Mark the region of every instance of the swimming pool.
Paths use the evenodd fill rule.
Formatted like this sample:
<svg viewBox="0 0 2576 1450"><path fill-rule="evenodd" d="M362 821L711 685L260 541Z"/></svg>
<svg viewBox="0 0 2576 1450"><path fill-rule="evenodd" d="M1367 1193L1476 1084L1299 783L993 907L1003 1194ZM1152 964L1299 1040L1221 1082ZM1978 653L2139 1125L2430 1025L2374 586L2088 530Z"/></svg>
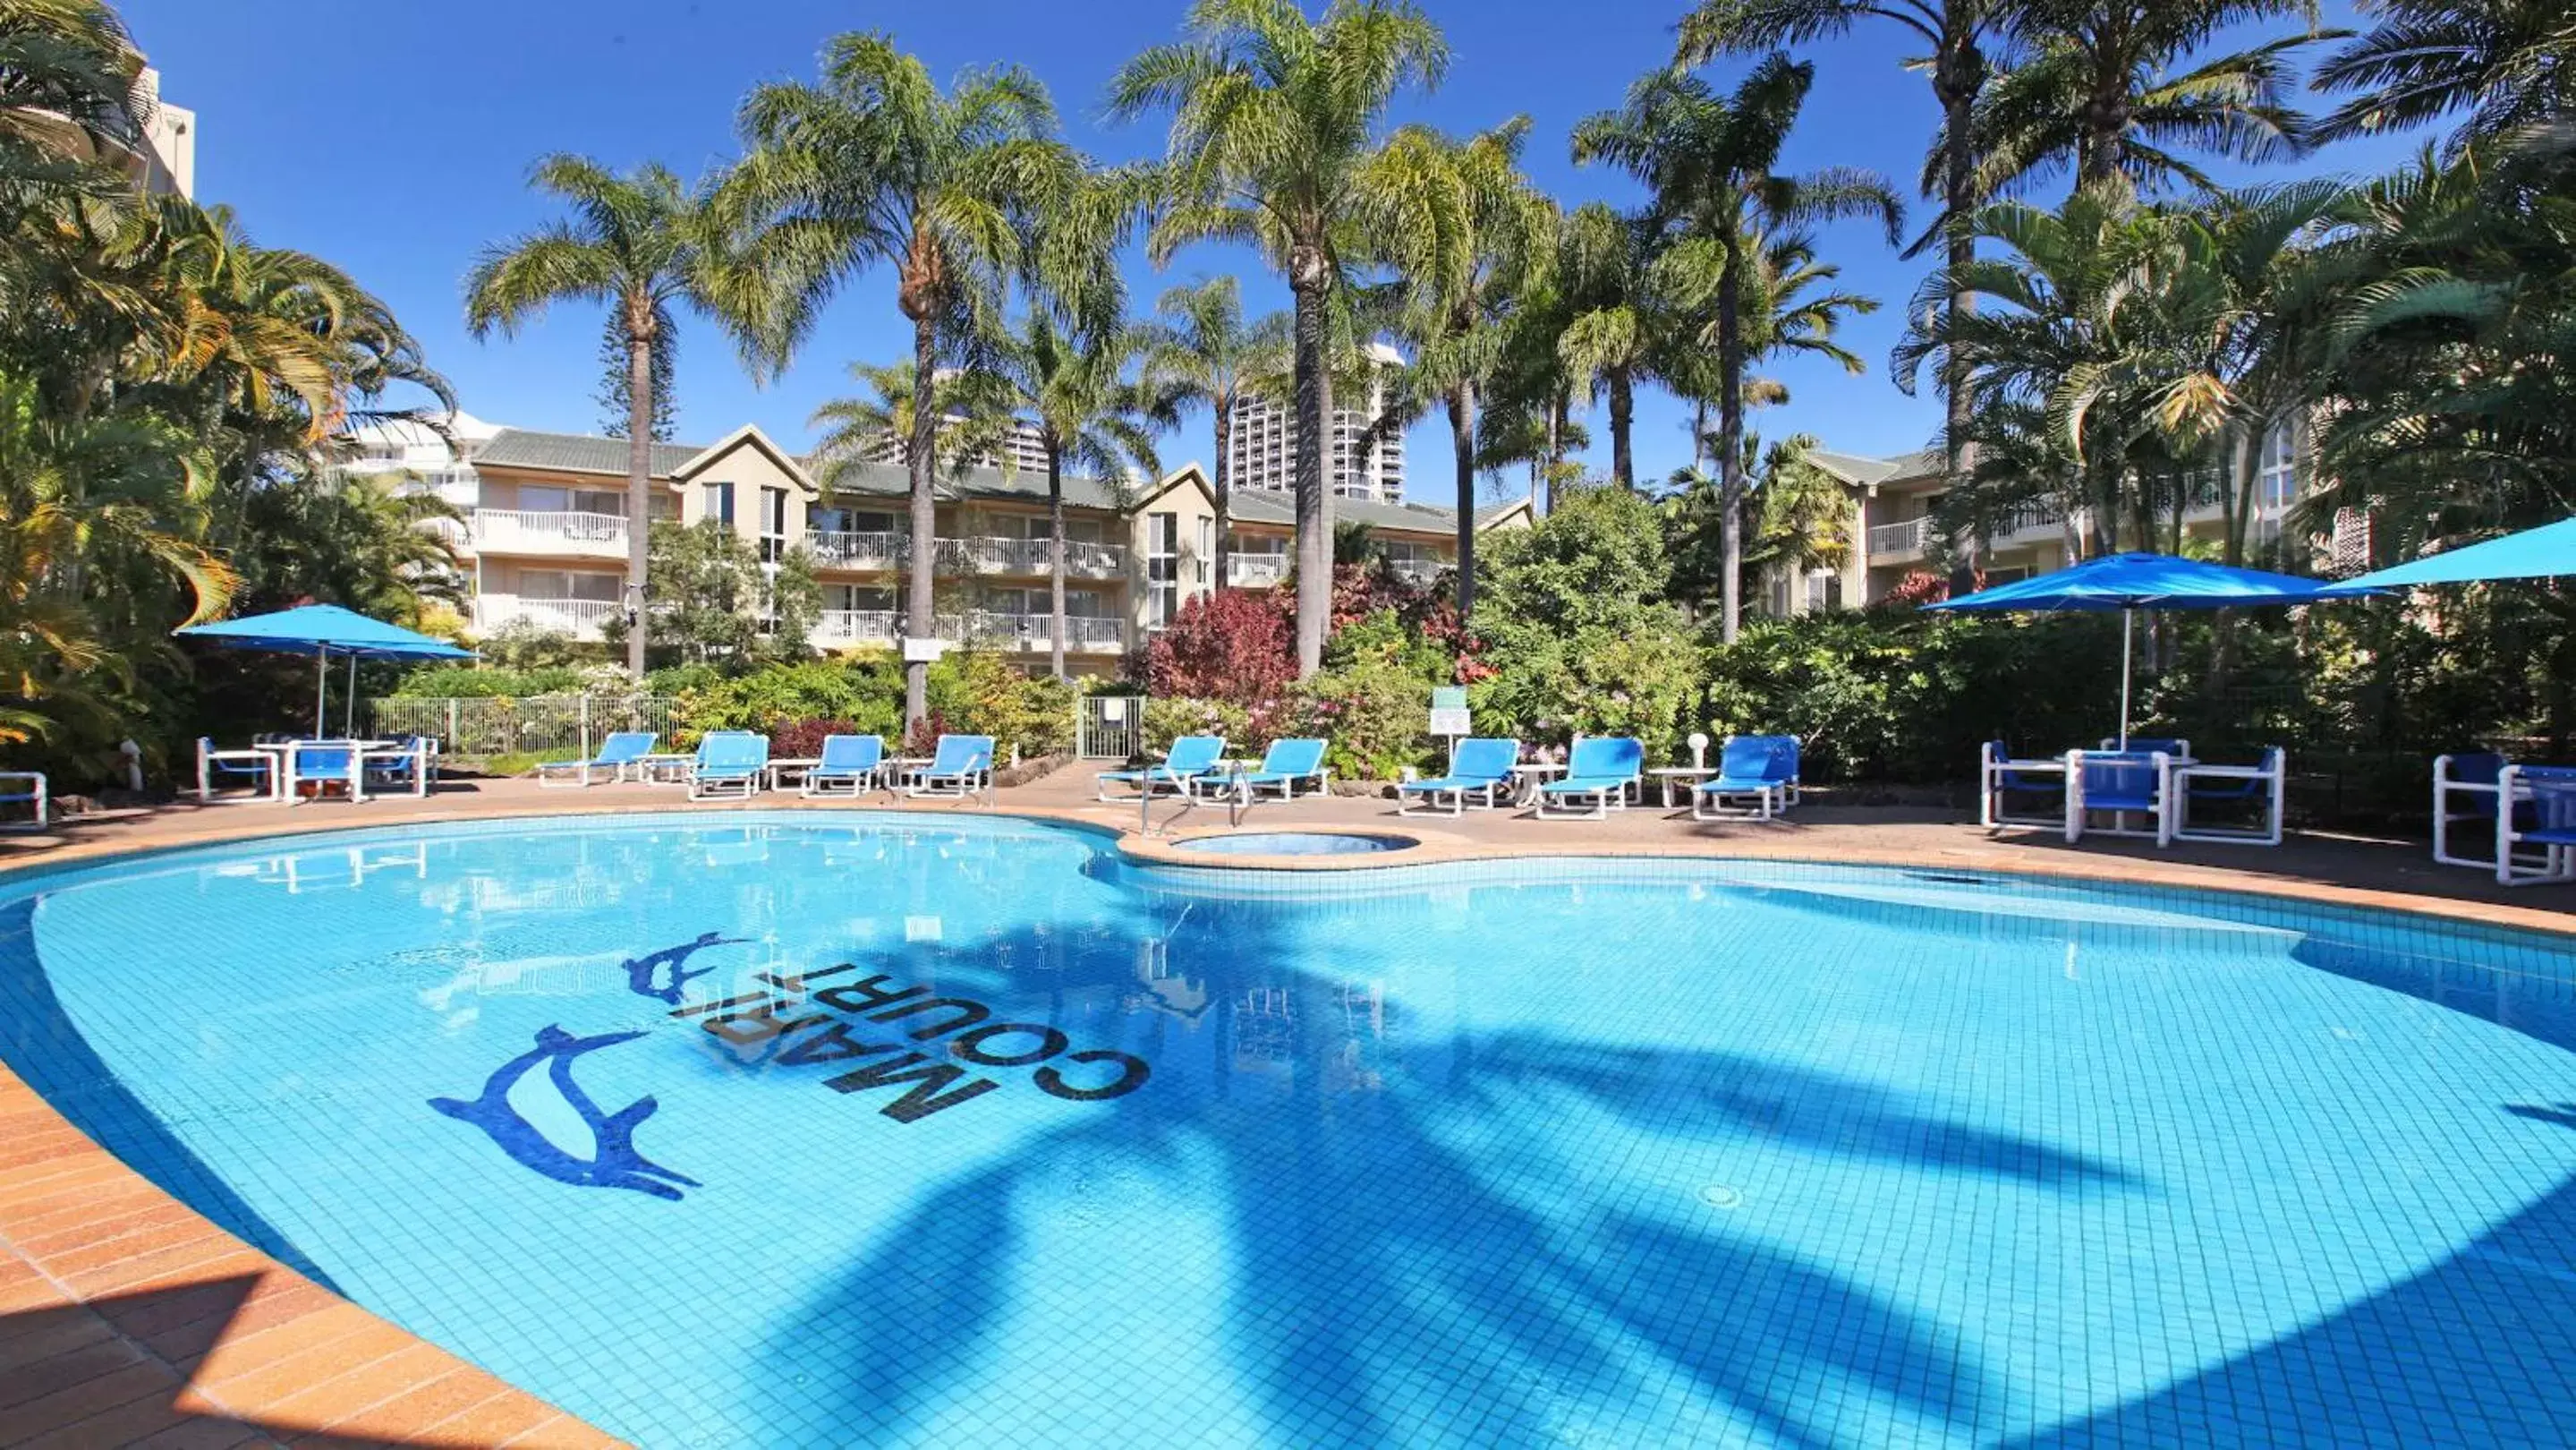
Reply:
<svg viewBox="0 0 2576 1450"><path fill-rule="evenodd" d="M162 1185L381 1314L643 1445L1588 1445L2567 1444L2576 1429L2576 970L2560 942L2229 898L1896 871L1723 862L1553 861L1305 873L1134 866L1101 834L994 818L798 813L517 820L231 846L0 884L0 1054L65 1113Z"/></svg>

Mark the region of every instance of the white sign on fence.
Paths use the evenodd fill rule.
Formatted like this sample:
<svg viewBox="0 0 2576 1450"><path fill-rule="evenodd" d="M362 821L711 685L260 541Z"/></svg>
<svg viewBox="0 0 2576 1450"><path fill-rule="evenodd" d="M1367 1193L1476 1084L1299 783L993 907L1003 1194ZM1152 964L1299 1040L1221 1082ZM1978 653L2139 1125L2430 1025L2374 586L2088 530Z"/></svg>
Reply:
<svg viewBox="0 0 2576 1450"><path fill-rule="evenodd" d="M1465 687L1434 687L1432 694L1429 734L1435 737L1464 737L1473 734Z"/></svg>
<svg viewBox="0 0 2576 1450"><path fill-rule="evenodd" d="M902 641L902 658L904 663L934 663L940 660L949 647L948 642L934 638L907 638Z"/></svg>

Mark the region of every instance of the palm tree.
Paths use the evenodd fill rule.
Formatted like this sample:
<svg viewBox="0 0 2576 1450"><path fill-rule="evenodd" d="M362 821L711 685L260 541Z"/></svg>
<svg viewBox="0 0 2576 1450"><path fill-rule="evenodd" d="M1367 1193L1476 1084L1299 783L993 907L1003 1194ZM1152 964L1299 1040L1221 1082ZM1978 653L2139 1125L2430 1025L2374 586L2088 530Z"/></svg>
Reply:
<svg viewBox="0 0 2576 1450"><path fill-rule="evenodd" d="M2311 29L2203 60L2196 53L2229 28L2280 16L2314 16L2313 0L2029 0L2016 17L2016 33L2026 51L2021 63L1995 81L1974 123L1983 160L1975 192L1987 197L2071 162L2077 186L2098 186L2119 175L2144 188L2179 182L2207 192L2217 185L2181 151L2188 147L2255 162L2291 157L2306 149L2305 121L2284 99L2295 51L2330 34ZM2191 67L2178 76L2167 72L2185 62Z"/></svg>
<svg viewBox="0 0 2576 1450"><path fill-rule="evenodd" d="M1168 109L1170 198L1154 230L1151 251L1159 262L1193 239L1252 241L1289 283L1294 299L1294 389L1296 401L1297 645L1301 675L1320 669L1331 604L1331 508L1326 476L1331 406L1331 311L1352 270L1383 261L1408 280L1438 276L1434 187L1375 138L1381 118L1398 92L1436 86L1447 66L1449 51L1436 23L1405 0L1335 0L1320 21L1310 21L1292 0L1195 0L1180 43L1154 47L1131 60L1111 83L1109 112L1122 120Z"/></svg>
<svg viewBox="0 0 2576 1450"><path fill-rule="evenodd" d="M1580 205L1564 219L1555 267L1563 324L1553 343L1558 363L1569 376L1596 399L1606 399L1614 479L1622 488L1636 487L1632 445L1634 388L1654 375L1659 323L1651 276L1658 236L1650 218L1625 216L1601 202Z"/></svg>
<svg viewBox="0 0 2576 1450"><path fill-rule="evenodd" d="M1873 215L1882 220L1891 246L1900 240L1901 204L1882 177L1843 167L1792 177L1775 171L1814 78L1813 66L1776 53L1759 62L1731 94L1722 95L1696 74L1653 71L1634 85L1622 110L1590 117L1575 129L1574 150L1577 161L1603 160L1627 170L1649 188L1657 221L1681 235L1710 242L1719 250L1714 338L1718 359L1719 436L1716 442L1729 535L1721 629L1724 641L1733 642L1740 622L1741 512L1748 484L1743 469L1744 383L1748 358L1744 300L1757 232L1842 216Z"/></svg>
<svg viewBox="0 0 2576 1450"><path fill-rule="evenodd" d="M1045 455L1050 522L1051 672L1065 679L1065 520L1063 480L1067 463L1091 475L1116 495L1124 494L1130 470L1159 473L1156 432L1173 420L1170 400L1130 374L1146 355L1150 340L1141 330L1124 327L1086 334L1066 331L1045 309L1034 309L995 360L995 373L1004 380L1018 410L1034 426Z"/></svg>
<svg viewBox="0 0 2576 1450"><path fill-rule="evenodd" d="M897 460L907 460L915 435L914 368L909 361L893 364L852 363L847 371L866 391L822 403L810 414L807 426L824 430L814 454L815 476L824 489L836 489L851 479L856 470L883 462L889 450ZM1012 456L1000 446L1009 428L1010 395L1003 381L987 370L941 372L934 381L933 456L945 463L952 478L990 461L1009 471Z"/></svg>
<svg viewBox="0 0 2576 1450"><path fill-rule="evenodd" d="M2576 33L2563 0L2376 0L2377 24L2327 57L2311 77L2316 90L2355 94L2314 126L2312 135L2320 142L2404 129L2465 111L2461 139L2504 135L2576 110Z"/></svg>
<svg viewBox="0 0 2576 1450"><path fill-rule="evenodd" d="M1231 470L1228 446L1236 407L1252 394L1253 380L1287 371L1291 323L1287 314L1272 312L1246 325L1237 278L1222 274L1195 285L1170 288L1158 300L1147 366L1158 387L1175 403L1204 405L1211 411L1215 539L1214 586L1220 589L1229 586Z"/></svg>
<svg viewBox="0 0 2576 1450"><path fill-rule="evenodd" d="M1938 200L1942 209L1934 228L1944 243L1944 265L1955 271L1975 255L1969 214L1985 197L1978 191L1978 149L1971 118L1995 68L1994 48L2005 43L2022 0L1705 0L1682 22L1677 63L1699 65L1721 51L1761 52L1840 36L1867 19L1891 21L1924 47L1927 62L1917 63L1929 79L1945 121L1926 163L1921 194ZM1970 431L1972 391L1965 359L1943 359L1945 475L1962 480L1968 461L1962 450ZM1973 306L1973 294L1953 294L1947 306ZM1916 255L1931 238L1929 232L1906 253Z"/></svg>
<svg viewBox="0 0 2576 1450"><path fill-rule="evenodd" d="M894 270L898 308L913 330L913 396L933 396L943 351L969 351L1022 257L1027 214L1043 197L1069 187L1081 171L1079 158L1056 137L1056 112L1043 85L1025 69L1007 66L963 71L943 93L919 60L898 50L884 33L853 33L829 42L817 84L783 82L760 85L744 102L739 120L752 149L736 169L735 196L756 229L744 245L747 263L763 283L741 305L770 365L783 368L842 284L875 264ZM926 640L934 631L935 488L940 432L939 410L914 408L905 456L910 476L906 636ZM926 661L906 662L906 728L926 718Z"/></svg>
<svg viewBox="0 0 2576 1450"><path fill-rule="evenodd" d="M7 0L0 4L0 192L17 193L21 187L107 192L84 183L102 179L84 175L81 163L130 153L140 145L149 102L140 88L141 58L118 15L99 0Z"/></svg>
<svg viewBox="0 0 2576 1450"><path fill-rule="evenodd" d="M537 163L530 184L568 204L573 216L484 251L466 280L467 327L479 341L496 329L508 337L558 301L602 302L610 309L608 330L625 342L628 372L628 600L639 607L645 591L652 498L650 457L656 384L651 366L659 336L676 326L671 304L681 300L713 301L723 289L714 277L724 252L711 188L690 188L665 167L649 163L621 176L586 158L558 153ZM646 668L647 620L637 606L627 633L628 672L640 682Z"/></svg>
<svg viewBox="0 0 2576 1450"><path fill-rule="evenodd" d="M1447 416L1452 437L1457 507L1456 603L1462 622L1472 614L1475 578L1477 422L1484 393L1504 366L1511 321L1533 278L1552 262L1555 209L1519 169L1518 157L1531 123L1523 115L1464 141L1453 141L1426 127L1407 127L1389 145L1423 151L1411 168L1442 177L1458 198L1443 210L1454 217L1461 234L1439 249L1452 265L1405 315L1401 328L1416 348L1405 384L1425 402L1435 399Z"/></svg>

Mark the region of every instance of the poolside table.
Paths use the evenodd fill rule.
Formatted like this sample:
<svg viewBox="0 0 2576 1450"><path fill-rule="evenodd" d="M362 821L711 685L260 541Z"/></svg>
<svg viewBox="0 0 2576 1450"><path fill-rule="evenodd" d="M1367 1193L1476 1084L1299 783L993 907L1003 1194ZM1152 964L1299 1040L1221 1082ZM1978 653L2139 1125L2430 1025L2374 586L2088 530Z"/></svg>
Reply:
<svg viewBox="0 0 2576 1450"><path fill-rule="evenodd" d="M1565 762L1529 762L1514 765L1513 770L1516 781L1515 804L1523 808L1537 804L1541 788L1550 777L1562 775L1567 768Z"/></svg>
<svg viewBox="0 0 2576 1450"><path fill-rule="evenodd" d="M765 771L769 790L782 790L786 788L786 776L791 773L797 775L801 785L803 774L820 765L820 757L774 758L768 762Z"/></svg>
<svg viewBox="0 0 2576 1450"><path fill-rule="evenodd" d="M694 759L693 755L684 753L645 754L635 759L643 783L661 785L682 785L686 783L689 768Z"/></svg>
<svg viewBox="0 0 2576 1450"><path fill-rule="evenodd" d="M1675 798L1677 787L1692 786L1722 774L1719 766L1669 766L1650 769L1646 774L1660 782L1665 808L1676 808L1681 802Z"/></svg>

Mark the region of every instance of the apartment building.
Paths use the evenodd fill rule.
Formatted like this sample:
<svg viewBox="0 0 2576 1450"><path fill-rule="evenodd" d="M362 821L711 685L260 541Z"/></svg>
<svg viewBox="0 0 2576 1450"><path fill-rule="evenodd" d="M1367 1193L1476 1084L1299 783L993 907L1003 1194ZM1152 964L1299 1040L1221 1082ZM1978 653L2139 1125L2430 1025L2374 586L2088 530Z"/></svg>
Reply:
<svg viewBox="0 0 2576 1450"><path fill-rule="evenodd" d="M158 70L147 68L141 72L140 87L149 104L144 119L144 150L132 159L132 168L148 192L193 199L196 161L197 117L194 111L171 104L162 98Z"/></svg>
<svg viewBox="0 0 2576 1450"><path fill-rule="evenodd" d="M1884 599L1910 576L1933 568L1945 542L1934 530L1931 514L1948 487L1941 452L1930 450L1887 459L1817 450L1813 460L1846 484L1853 509L1844 529L1853 546L1840 570L1817 570L1794 576L1779 568L1767 572L1756 595L1775 616L1865 605ZM1989 540L1984 567L1988 583L2002 583L2064 567L2075 559L2069 518L2054 502L2035 501L2012 510ZM2248 542L2260 546L2280 539L2285 518L2307 488L2313 470L2307 428L2286 424L2267 435L2261 454ZM2215 475L2198 472L2178 480L2186 499L2182 523L2187 534L2212 543L2224 537L2225 522ZM2329 551L2367 556L2366 526L2356 519L2339 525Z"/></svg>
<svg viewBox="0 0 2576 1450"><path fill-rule="evenodd" d="M519 620L591 640L625 607L627 445L622 440L476 425L452 428L463 454L431 471L409 450L418 440L383 428L348 439L348 472L410 470L466 514L451 536L470 565L472 627L484 634ZM653 445L653 516L689 524L718 518L750 540L764 559L806 548L824 588L824 612L811 641L823 650L890 646L900 638L900 566L909 553L908 473L894 464L859 464L824 487L808 466L752 425L712 445ZM1067 479L1067 652L1077 673L1110 674L1190 597L1213 589L1214 497L1202 470L1194 463L1143 486ZM1012 651L1041 668L1050 653L1050 532L1043 472L979 470L944 484L937 512L939 637ZM1342 499L1336 518L1366 524L1403 572L1428 581L1454 557L1455 514L1445 508ZM1271 588L1286 576L1294 510L1286 497L1236 493L1229 515L1236 587ZM1484 510L1479 528L1518 527L1531 521L1525 503Z"/></svg>
<svg viewBox="0 0 2576 1450"><path fill-rule="evenodd" d="M1401 432L1365 449L1367 428L1385 406L1387 370L1404 367L1402 355L1382 344L1372 344L1368 350L1373 366L1365 399L1356 407L1340 407L1333 410L1326 486L1340 498L1395 505L1403 503L1405 459ZM1255 397L1238 403L1231 418L1226 446L1231 488L1293 495L1296 461L1293 408Z"/></svg>

